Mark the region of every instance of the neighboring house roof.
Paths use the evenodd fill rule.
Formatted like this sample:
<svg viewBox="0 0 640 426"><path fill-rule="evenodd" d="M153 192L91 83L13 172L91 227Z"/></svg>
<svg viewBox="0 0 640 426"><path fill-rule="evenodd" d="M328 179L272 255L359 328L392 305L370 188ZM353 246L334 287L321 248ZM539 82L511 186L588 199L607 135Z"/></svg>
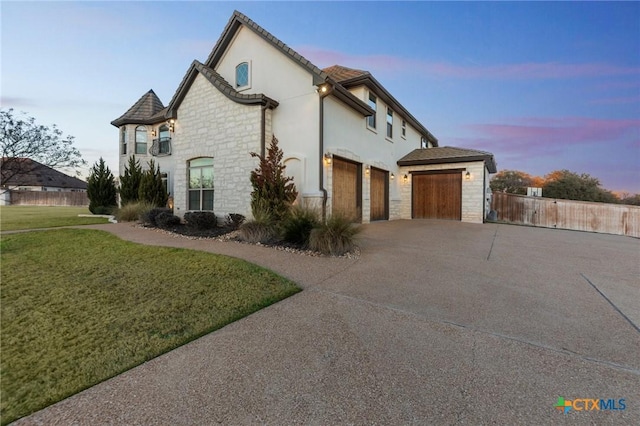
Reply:
<svg viewBox="0 0 640 426"><path fill-rule="evenodd" d="M485 151L452 147L436 147L430 148L416 149L403 157L396 163L401 166L454 163L476 161L484 161L489 173L497 173L497 166L493 154Z"/></svg>
<svg viewBox="0 0 640 426"><path fill-rule="evenodd" d="M198 73L202 75L217 89L228 98L235 102L250 105L261 105L270 108L276 108L279 103L263 94L244 94L237 91L221 76L213 69L208 67L196 60L194 60L178 88L166 111L166 118L176 118L178 108L182 102Z"/></svg>
<svg viewBox="0 0 640 426"><path fill-rule="evenodd" d="M165 120L165 114L166 110L164 106L153 90L149 90L126 112L122 116L111 122L111 124L117 127L127 124L154 124Z"/></svg>
<svg viewBox="0 0 640 426"><path fill-rule="evenodd" d="M47 166L33 160L26 158L0 159L0 166L2 169L2 174L10 176L4 186L10 187L23 186L35 186L52 187L72 189L87 189L87 183L77 178L69 176Z"/></svg>
<svg viewBox="0 0 640 426"><path fill-rule="evenodd" d="M380 98L395 111L400 113L411 125L428 138L434 147L438 146L438 139L433 135L399 102L367 71L350 68L338 65L334 65L323 70L326 73L338 83L347 89L363 85L374 91L376 95Z"/></svg>

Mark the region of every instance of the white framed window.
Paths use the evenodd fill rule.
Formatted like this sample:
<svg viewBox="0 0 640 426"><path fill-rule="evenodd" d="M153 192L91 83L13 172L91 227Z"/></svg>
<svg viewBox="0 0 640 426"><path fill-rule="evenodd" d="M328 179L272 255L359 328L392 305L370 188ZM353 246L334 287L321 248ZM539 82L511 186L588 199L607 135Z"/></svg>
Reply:
<svg viewBox="0 0 640 426"><path fill-rule="evenodd" d="M135 154L146 154L147 150L147 130L145 126L137 126L135 132Z"/></svg>
<svg viewBox="0 0 640 426"><path fill-rule="evenodd" d="M159 144L159 154L171 154L171 140L169 127L166 125L162 125L159 129L159 138L158 142Z"/></svg>
<svg viewBox="0 0 640 426"><path fill-rule="evenodd" d="M390 139L394 138L393 137L393 111L389 108L387 108L386 121L386 137Z"/></svg>
<svg viewBox="0 0 640 426"><path fill-rule="evenodd" d="M403 120L402 121L401 135L403 139L406 139L406 122L407 121Z"/></svg>
<svg viewBox="0 0 640 426"><path fill-rule="evenodd" d="M121 151L121 155L126 155L127 153L127 136L128 138L127 132L126 125L120 128L120 137Z"/></svg>
<svg viewBox="0 0 640 426"><path fill-rule="evenodd" d="M372 109L373 109L374 113L373 115L367 117L367 126L372 129L376 129L376 124L377 104L377 100L376 96L369 92L368 102L368 106Z"/></svg>
<svg viewBox="0 0 640 426"><path fill-rule="evenodd" d="M188 210L213 210L214 200L213 157L202 157L188 161L189 184L188 197Z"/></svg>
<svg viewBox="0 0 640 426"><path fill-rule="evenodd" d="M421 140L421 148L426 149L424 148L428 148L428 143L426 138L424 137L422 137Z"/></svg>
<svg viewBox="0 0 640 426"><path fill-rule="evenodd" d="M243 90L251 87L251 67L250 61L243 61L236 66L235 71L235 88L238 90Z"/></svg>

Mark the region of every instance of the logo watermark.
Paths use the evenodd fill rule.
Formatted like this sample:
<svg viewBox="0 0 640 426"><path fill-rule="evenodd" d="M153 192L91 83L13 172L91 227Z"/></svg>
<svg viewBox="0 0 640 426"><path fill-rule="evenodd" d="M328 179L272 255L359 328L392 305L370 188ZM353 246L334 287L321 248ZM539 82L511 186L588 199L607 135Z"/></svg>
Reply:
<svg viewBox="0 0 640 426"><path fill-rule="evenodd" d="M554 407L559 411L561 411L565 414L572 410L577 411L619 411L627 409L626 408L625 398L618 399L586 398L582 398L570 400L566 399L563 397L559 397Z"/></svg>

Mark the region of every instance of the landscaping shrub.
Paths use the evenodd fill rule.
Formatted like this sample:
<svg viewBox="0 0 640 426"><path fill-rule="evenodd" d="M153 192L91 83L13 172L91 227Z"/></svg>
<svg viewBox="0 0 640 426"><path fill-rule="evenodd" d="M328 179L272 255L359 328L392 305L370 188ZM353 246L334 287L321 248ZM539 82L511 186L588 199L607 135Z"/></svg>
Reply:
<svg viewBox="0 0 640 426"><path fill-rule="evenodd" d="M352 224L350 219L341 215L332 215L325 223L319 225L311 231L309 242L309 248L327 255L342 255L354 249L356 236L361 230L360 226Z"/></svg>
<svg viewBox="0 0 640 426"><path fill-rule="evenodd" d="M139 184L138 193L138 200L148 202L158 207L163 207L167 205L168 195L163 182L159 166L156 166L152 158L148 163L149 169L143 173Z"/></svg>
<svg viewBox="0 0 640 426"><path fill-rule="evenodd" d="M254 219L250 221L242 223L237 231L239 231L238 236L240 240L253 243L272 243L277 241L277 227L273 215L267 207L258 205L254 212Z"/></svg>
<svg viewBox="0 0 640 426"><path fill-rule="evenodd" d="M179 217L174 215L169 212L161 212L156 216L155 221L158 227L162 229L170 229L176 226L180 225L181 221Z"/></svg>
<svg viewBox="0 0 640 426"><path fill-rule="evenodd" d="M187 225L193 228L200 230L205 230L214 229L217 225L217 218L215 213L207 211L196 211L194 212L188 212L184 214L184 219Z"/></svg>
<svg viewBox="0 0 640 426"><path fill-rule="evenodd" d="M143 202L134 202L125 205L119 209L115 212L116 218L119 222L129 222L141 220L143 215L154 207L153 205Z"/></svg>
<svg viewBox="0 0 640 426"><path fill-rule="evenodd" d="M167 208L153 208L141 215L141 220L144 225L150 226L157 227L158 225L156 221L157 217L160 213L166 212L172 214L172 210Z"/></svg>
<svg viewBox="0 0 640 426"><path fill-rule="evenodd" d="M89 206L90 212L94 214L110 214L117 205L116 197L117 193L114 177L109 168L101 156L98 162L93 165L87 184L87 195L90 201Z"/></svg>
<svg viewBox="0 0 640 426"><path fill-rule="evenodd" d="M239 228L245 220L245 216L244 216L240 214L232 213L227 216L227 224L234 230Z"/></svg>
<svg viewBox="0 0 640 426"><path fill-rule="evenodd" d="M143 173L139 160L138 161L134 155L129 157L128 164L125 168L124 175L120 177L120 200L122 205L124 206L130 203L136 203L139 199L139 188Z"/></svg>
<svg viewBox="0 0 640 426"><path fill-rule="evenodd" d="M308 246L310 235L313 228L317 227L320 224L318 212L312 209L297 206L292 209L290 213L281 223L281 234L284 241L304 247Z"/></svg>

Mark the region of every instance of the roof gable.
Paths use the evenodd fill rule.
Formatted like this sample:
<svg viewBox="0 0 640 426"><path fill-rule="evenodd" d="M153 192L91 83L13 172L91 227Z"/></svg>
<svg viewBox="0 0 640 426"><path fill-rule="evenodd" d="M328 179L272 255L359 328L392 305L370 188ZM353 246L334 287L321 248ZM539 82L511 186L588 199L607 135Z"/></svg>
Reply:
<svg viewBox="0 0 640 426"><path fill-rule="evenodd" d="M120 117L112 121L111 124L117 127L127 124L154 124L158 122L164 121L164 106L153 90L149 90L130 108Z"/></svg>
<svg viewBox="0 0 640 426"><path fill-rule="evenodd" d="M177 118L177 111L179 107L198 74L200 74L204 77L217 89L228 98L234 102L249 105L261 105L271 108L275 108L279 105L277 101L268 97L263 94L244 94L237 91L221 76L213 69L208 67L196 60L194 60L184 77L174 96L168 106L165 114L167 118Z"/></svg>
<svg viewBox="0 0 640 426"><path fill-rule="evenodd" d="M446 147L423 148L414 150L397 161L398 166L454 163L476 161L484 161L486 166L490 173L497 173L497 166L493 154L489 152L477 150L444 146Z"/></svg>

